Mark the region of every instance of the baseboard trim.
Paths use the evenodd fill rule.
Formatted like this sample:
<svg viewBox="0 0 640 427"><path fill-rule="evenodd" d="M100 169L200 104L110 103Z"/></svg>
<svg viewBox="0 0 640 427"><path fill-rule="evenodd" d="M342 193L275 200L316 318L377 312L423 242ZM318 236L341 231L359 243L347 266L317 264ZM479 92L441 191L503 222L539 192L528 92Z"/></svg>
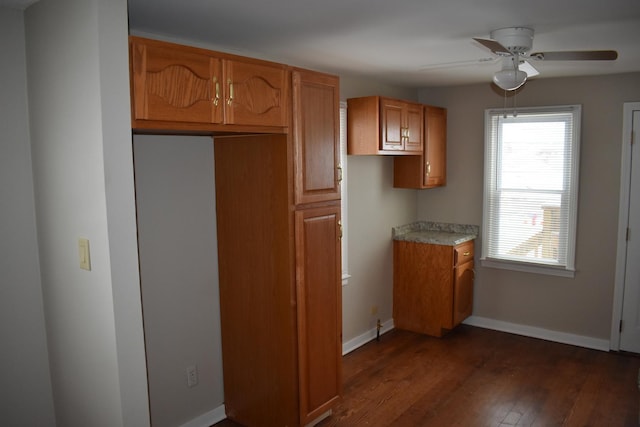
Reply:
<svg viewBox="0 0 640 427"><path fill-rule="evenodd" d="M201 415L182 425L181 427L209 427L227 418L224 403L213 410Z"/></svg>
<svg viewBox="0 0 640 427"><path fill-rule="evenodd" d="M566 344L588 348L608 352L610 349L610 344L608 340L561 332L535 327L507 322L497 320L478 316L471 316L463 322L465 324L504 332Z"/></svg>
<svg viewBox="0 0 640 427"><path fill-rule="evenodd" d="M377 335L377 328L374 328L348 341L343 343L342 347L342 351L343 355L347 354L375 339ZM393 329L394 327L393 319L390 319L382 323L382 326L380 330L381 335Z"/></svg>

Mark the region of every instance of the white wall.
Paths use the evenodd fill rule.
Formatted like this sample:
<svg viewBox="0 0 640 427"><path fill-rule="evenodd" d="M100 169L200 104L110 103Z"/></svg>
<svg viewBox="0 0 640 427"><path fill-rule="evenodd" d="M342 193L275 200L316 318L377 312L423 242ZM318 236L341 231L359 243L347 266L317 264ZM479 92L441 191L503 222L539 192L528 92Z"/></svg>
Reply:
<svg viewBox="0 0 640 427"><path fill-rule="evenodd" d="M31 157L29 142L24 25L23 11L0 7L0 57L4 59L0 64L0 147L0 197L2 201L0 216L0 338L2 349L0 353L0 417L2 424L15 427L46 426L55 426L52 390L50 378L37 245Z"/></svg>
<svg viewBox="0 0 640 427"><path fill-rule="evenodd" d="M41 275L48 339L49 357L57 423L61 426L142 426L149 425L136 246L129 109L126 0L49 0L36 3L25 11L26 44L31 142ZM92 271L79 269L77 241L81 236L90 240Z"/></svg>
<svg viewBox="0 0 640 427"><path fill-rule="evenodd" d="M596 77L530 80L517 95L517 105L524 106L582 104L582 121L576 265L576 276L572 279L486 268L478 264L475 288L474 316L600 340L607 342L610 336L614 284L621 156L623 103L640 100L640 73ZM423 89L420 94L421 102L448 107L447 187L419 192L419 219L457 222L481 225L482 215L484 125L484 109L502 107L504 100L502 95L491 90L488 84L460 87ZM481 246L480 239L476 245L478 257Z"/></svg>
<svg viewBox="0 0 640 427"><path fill-rule="evenodd" d="M217 255L213 143L212 137L184 136L135 135L134 148L141 279L151 416L153 427L168 427L181 425L221 406L224 400L223 393ZM186 368L196 364L199 380L198 386L187 388Z"/></svg>

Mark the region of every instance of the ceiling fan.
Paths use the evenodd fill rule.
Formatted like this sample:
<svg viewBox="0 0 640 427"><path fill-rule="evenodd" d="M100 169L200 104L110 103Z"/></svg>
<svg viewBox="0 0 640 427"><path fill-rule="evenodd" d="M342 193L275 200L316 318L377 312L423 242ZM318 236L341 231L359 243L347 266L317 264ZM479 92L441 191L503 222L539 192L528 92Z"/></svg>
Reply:
<svg viewBox="0 0 640 427"><path fill-rule="evenodd" d="M526 27L509 27L491 31L489 39L481 38L472 38L502 58L502 69L494 74L493 80L496 85L507 91L516 90L524 84L528 77L532 77L540 73L526 60L554 61L579 60L616 60L618 55L615 50L567 51L541 52L530 53L533 42L534 30Z"/></svg>

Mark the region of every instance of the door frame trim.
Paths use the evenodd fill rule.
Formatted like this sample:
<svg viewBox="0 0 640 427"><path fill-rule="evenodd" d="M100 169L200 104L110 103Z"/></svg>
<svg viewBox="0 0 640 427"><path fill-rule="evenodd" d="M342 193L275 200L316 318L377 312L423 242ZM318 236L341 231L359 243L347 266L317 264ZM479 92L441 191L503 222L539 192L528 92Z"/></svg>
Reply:
<svg viewBox="0 0 640 427"><path fill-rule="evenodd" d="M626 269L625 268L627 252L626 233L629 217L628 217L630 193L631 167L631 145L630 141L633 127L633 115L634 111L640 111L640 102L627 102L623 104L623 125L621 159L620 197L619 206L617 241L617 249L615 275L612 316L610 342L610 349L616 351L620 350L620 333L619 326L622 316L624 286Z"/></svg>

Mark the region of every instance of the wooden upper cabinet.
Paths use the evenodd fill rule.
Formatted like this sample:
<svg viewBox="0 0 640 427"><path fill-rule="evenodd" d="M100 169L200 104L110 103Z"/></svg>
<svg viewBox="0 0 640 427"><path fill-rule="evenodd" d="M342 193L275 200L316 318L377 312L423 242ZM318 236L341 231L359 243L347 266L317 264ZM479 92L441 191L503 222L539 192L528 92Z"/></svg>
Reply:
<svg viewBox="0 0 640 427"><path fill-rule="evenodd" d="M422 105L385 98L380 98L380 104L382 119L381 124L382 128L381 135L381 150L398 150L408 152L422 152L423 130L422 125L423 116Z"/></svg>
<svg viewBox="0 0 640 427"><path fill-rule="evenodd" d="M340 130L339 117L339 81L338 77L306 70L295 69L292 74L293 88L293 104L295 199L296 204L310 203L340 199L341 167L339 163L339 134Z"/></svg>
<svg viewBox="0 0 640 427"><path fill-rule="evenodd" d="M221 60L196 50L179 47L175 45L135 38L131 38L130 46L133 112L133 118L137 120L150 120L213 123L223 123L223 106L221 81L222 75Z"/></svg>
<svg viewBox="0 0 640 427"><path fill-rule="evenodd" d="M447 121L447 109L431 106L424 106L424 129L425 137L423 154L419 156L398 157L394 159L394 187L403 188L414 188L421 189L438 187L446 185L446 149L447 139L446 135Z"/></svg>
<svg viewBox="0 0 640 427"><path fill-rule="evenodd" d="M203 49L130 36L130 47L132 107L134 120L187 123L280 126L287 126L288 90L288 73L285 65L249 59Z"/></svg>
<svg viewBox="0 0 640 427"><path fill-rule="evenodd" d="M348 154L357 155L418 155L422 153L423 145L423 106L412 102L376 96L348 99L347 117Z"/></svg>
<svg viewBox="0 0 640 427"><path fill-rule="evenodd" d="M424 174L424 183L426 188L446 185L446 140L447 114L446 109L437 107L425 106L425 132L426 136L424 152L425 166L423 170Z"/></svg>

